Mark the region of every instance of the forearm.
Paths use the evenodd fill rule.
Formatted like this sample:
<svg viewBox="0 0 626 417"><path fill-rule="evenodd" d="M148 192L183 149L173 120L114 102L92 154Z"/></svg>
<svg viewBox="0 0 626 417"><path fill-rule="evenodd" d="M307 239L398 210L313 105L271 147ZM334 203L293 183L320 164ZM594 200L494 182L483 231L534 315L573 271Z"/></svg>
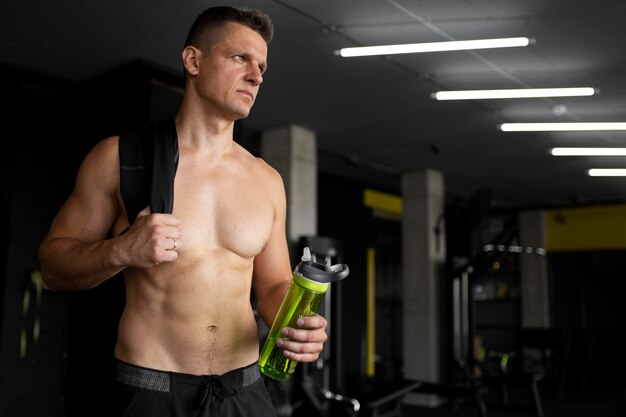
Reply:
<svg viewBox="0 0 626 417"><path fill-rule="evenodd" d="M52 290L75 291L93 288L123 270L126 266L122 261L116 239L110 239L93 242L86 242L78 239L68 238L50 238L43 243L40 249L41 272L47 288Z"/></svg>
<svg viewBox="0 0 626 417"><path fill-rule="evenodd" d="M267 326L271 327L283 300L289 288L290 280L285 280L271 287L271 289L265 293L263 297L258 298L257 303L257 310Z"/></svg>

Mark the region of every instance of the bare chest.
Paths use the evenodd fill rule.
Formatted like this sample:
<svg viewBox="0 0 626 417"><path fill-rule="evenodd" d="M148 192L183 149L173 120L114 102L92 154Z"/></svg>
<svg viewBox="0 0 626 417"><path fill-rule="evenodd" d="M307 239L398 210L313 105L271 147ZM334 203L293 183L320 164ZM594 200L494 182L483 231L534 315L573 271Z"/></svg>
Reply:
<svg viewBox="0 0 626 417"><path fill-rule="evenodd" d="M210 250L218 248L228 250L244 258L254 257L261 251L268 240L271 232L274 215L273 203L265 191L263 183L260 179L242 172L234 175L210 169L192 169L180 166L175 181L174 207L173 214L181 220L181 230L184 243L184 252Z"/></svg>

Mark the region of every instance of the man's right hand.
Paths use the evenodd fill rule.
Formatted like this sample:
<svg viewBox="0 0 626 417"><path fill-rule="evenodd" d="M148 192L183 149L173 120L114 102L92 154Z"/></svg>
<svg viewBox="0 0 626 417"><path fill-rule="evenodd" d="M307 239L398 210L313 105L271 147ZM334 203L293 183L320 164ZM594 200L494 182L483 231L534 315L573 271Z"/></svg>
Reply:
<svg viewBox="0 0 626 417"><path fill-rule="evenodd" d="M175 261L178 257L178 251L183 245L181 232L179 226L181 220L170 214L150 213L149 206L138 214L136 219L127 232L119 236L122 251L123 263L129 266L140 268L147 268L156 266L161 263Z"/></svg>
<svg viewBox="0 0 626 417"><path fill-rule="evenodd" d="M174 216L167 214L150 214L148 208L142 211L127 232L111 239L107 236L120 219L119 180L119 137L110 137L98 143L86 156L79 170L74 190L57 214L47 235L40 246L40 259L42 275L48 288L55 290L81 290L93 288L128 267L149 268L163 262L171 262L178 258L178 251L182 246L179 220Z"/></svg>

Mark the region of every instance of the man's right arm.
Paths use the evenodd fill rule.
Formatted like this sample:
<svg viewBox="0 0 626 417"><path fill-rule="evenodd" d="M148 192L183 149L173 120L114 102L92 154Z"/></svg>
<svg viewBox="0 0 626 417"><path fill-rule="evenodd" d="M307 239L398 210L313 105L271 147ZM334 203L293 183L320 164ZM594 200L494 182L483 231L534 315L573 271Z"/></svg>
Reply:
<svg viewBox="0 0 626 417"><path fill-rule="evenodd" d="M113 240L104 240L118 214L119 208L116 203L115 192L120 177L116 171L119 166L117 153L117 138L109 138L96 145L84 159L78 173L74 190L56 216L48 234L42 243L39 252L43 277L48 288L62 290L76 290L92 288L123 269L123 265L115 254L115 244Z"/></svg>
<svg viewBox="0 0 626 417"><path fill-rule="evenodd" d="M110 239L105 239L121 211L118 201L119 177L118 137L112 137L104 140L95 146L82 163L78 173L74 190L55 218L48 234L42 243L39 251L42 275L48 288L55 290L80 290L92 288L130 266L145 268L176 259L178 253L168 249L168 239L180 239L177 219L170 215L149 215L147 210L143 212L127 233Z"/></svg>

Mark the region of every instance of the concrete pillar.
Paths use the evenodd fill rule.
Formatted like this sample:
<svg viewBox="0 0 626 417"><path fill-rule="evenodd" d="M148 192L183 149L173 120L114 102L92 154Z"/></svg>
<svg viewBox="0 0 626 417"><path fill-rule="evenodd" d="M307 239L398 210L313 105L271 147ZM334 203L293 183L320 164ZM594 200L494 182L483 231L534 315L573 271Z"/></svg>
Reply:
<svg viewBox="0 0 626 417"><path fill-rule="evenodd" d="M287 202L287 214L286 231L292 259L300 258L294 254L300 237L304 235L317 235L317 163L316 136L314 132L296 125L291 125L272 129L263 132L261 142L261 157L279 172L282 177L285 187Z"/></svg>
<svg viewBox="0 0 626 417"><path fill-rule="evenodd" d="M546 328L550 326L550 316L548 270L547 257L534 252L532 253L522 253L520 267L520 287L522 318L522 327L539 327ZM542 248L546 248L545 219L543 211L526 211L519 214L520 231L520 243L522 247Z"/></svg>
<svg viewBox="0 0 626 417"><path fill-rule="evenodd" d="M442 365L445 353L443 342L445 271L446 250L444 216L444 179L440 172L431 170L403 173L402 182L403 210L402 221L403 251L403 350L405 378L437 382L442 380L443 372ZM420 395L407 396L407 402L418 405L435 406L441 402L437 397Z"/></svg>

